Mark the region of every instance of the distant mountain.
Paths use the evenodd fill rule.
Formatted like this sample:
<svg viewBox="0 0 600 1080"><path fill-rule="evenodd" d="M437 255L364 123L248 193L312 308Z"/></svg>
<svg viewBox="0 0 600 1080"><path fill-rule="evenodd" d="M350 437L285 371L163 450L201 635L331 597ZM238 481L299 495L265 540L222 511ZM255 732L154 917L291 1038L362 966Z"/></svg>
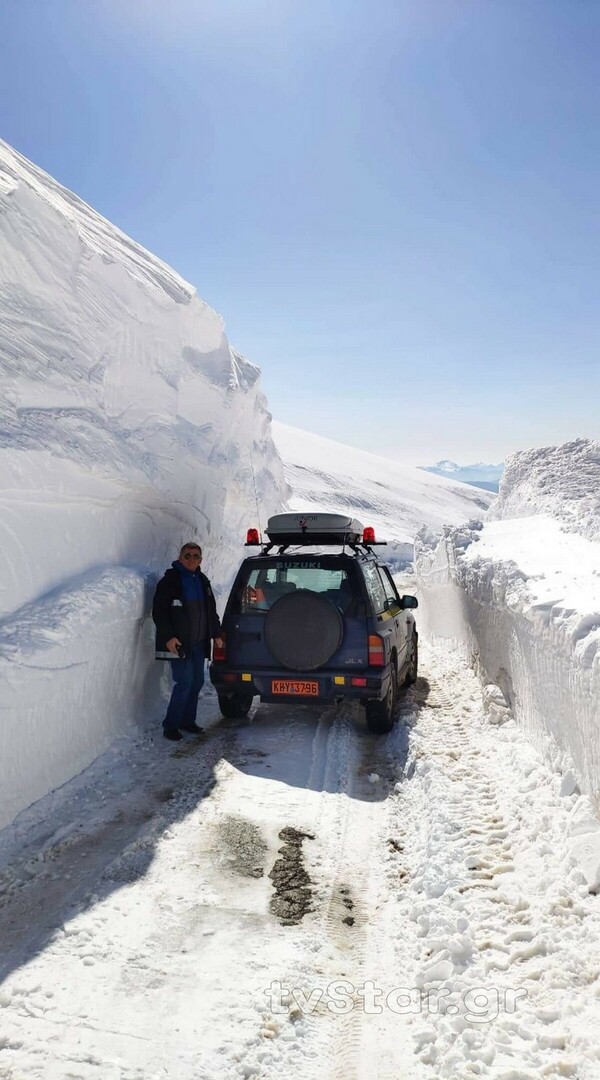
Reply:
<svg viewBox="0 0 600 1080"><path fill-rule="evenodd" d="M451 460L441 460L434 465L421 467L423 471L427 471L437 475L442 476L486 490L497 493L499 489L499 481L505 468L503 463L497 465L480 462L470 465L461 466Z"/></svg>

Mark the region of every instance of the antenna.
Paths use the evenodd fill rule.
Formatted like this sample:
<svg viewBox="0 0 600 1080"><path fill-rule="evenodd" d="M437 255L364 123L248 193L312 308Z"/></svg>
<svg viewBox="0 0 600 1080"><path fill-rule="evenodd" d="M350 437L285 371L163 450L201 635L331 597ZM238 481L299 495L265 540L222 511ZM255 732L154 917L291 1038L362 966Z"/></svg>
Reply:
<svg viewBox="0 0 600 1080"><path fill-rule="evenodd" d="M350 506L350 493L348 493L347 514L348 517L351 521ZM342 553L345 554L346 540L346 533L344 533L342 549Z"/></svg>
<svg viewBox="0 0 600 1080"><path fill-rule="evenodd" d="M255 473L252 450L252 445L251 443L249 449L253 484L256 506L258 526L259 528L259 534L262 540L262 529L260 519L260 514L256 483Z"/></svg>

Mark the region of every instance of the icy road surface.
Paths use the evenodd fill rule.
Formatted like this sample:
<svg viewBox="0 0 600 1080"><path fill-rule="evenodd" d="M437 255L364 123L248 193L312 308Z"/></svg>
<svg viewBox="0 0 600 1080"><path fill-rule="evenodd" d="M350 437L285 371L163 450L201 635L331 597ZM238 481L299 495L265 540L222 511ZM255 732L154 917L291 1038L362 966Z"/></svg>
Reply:
<svg viewBox="0 0 600 1080"><path fill-rule="evenodd" d="M543 764L513 721L492 726L483 714L479 684L457 653L424 647L420 680L400 707L400 722L384 740L368 734L355 710L258 706L246 723L221 722L210 691L202 704L207 735L172 746L148 733L104 756L77 781L29 812L0 837L0 1075L3 1080L201 1080L205 1078L274 1077L383 1080L486 1077L502 1080L569 1076L592 1080L600 1076L600 898L589 894L582 872L570 862L568 836L585 828L585 802Z"/></svg>

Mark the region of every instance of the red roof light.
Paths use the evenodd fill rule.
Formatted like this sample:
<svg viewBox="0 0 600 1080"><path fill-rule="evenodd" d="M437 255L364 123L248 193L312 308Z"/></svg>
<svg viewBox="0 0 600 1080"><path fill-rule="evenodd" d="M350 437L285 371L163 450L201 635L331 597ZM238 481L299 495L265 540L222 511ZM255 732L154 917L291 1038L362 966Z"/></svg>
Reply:
<svg viewBox="0 0 600 1080"><path fill-rule="evenodd" d="M257 529L253 528L247 529L247 534L246 545L259 545L260 543L259 533Z"/></svg>
<svg viewBox="0 0 600 1080"><path fill-rule="evenodd" d="M363 529L363 543L367 544L376 542L375 537L375 531L373 527L368 526Z"/></svg>

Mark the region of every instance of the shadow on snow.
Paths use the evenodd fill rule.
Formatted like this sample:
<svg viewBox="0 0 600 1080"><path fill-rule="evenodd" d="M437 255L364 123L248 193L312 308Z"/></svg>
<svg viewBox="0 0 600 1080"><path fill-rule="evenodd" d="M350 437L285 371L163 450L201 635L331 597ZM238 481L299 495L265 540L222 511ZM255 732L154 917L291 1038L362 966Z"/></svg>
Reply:
<svg viewBox="0 0 600 1080"><path fill-rule="evenodd" d="M174 747L165 745L157 732L155 739L146 733L123 768L125 781L117 796L109 801L94 786L98 763L90 767L90 782L82 800L72 802L79 819L67 838L51 813L20 853L0 871L0 981L42 952L72 918L90 909L114 892L145 877L163 835L209 797L217 782L217 767L224 759L242 773L313 791L332 792L366 802L383 802L400 782L411 777L407 767L411 731L430 691L426 678L420 678L398 703L398 722L388 736L372 735L366 728L363 709L356 705L342 705L322 711L313 706L258 705L246 721L218 721L202 739L188 739ZM201 709L207 721L215 699L208 698Z"/></svg>

